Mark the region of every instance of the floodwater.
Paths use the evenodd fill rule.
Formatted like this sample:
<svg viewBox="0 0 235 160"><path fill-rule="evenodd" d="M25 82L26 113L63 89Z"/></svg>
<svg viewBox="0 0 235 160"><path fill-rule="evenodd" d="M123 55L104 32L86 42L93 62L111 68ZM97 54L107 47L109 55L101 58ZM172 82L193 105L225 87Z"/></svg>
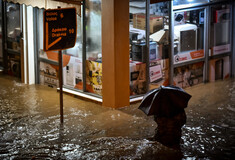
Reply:
<svg viewBox="0 0 235 160"><path fill-rule="evenodd" d="M181 150L176 150L166 147L155 141L151 141L149 138L154 136L154 131L157 126L152 116L147 117L143 112L137 109L139 103L120 109L112 109L103 107L96 103L84 101L69 95L64 95L64 126L60 125L59 104L59 93L54 89L38 85L28 85L22 84L17 80L7 76L0 75L0 159L87 159L93 160L98 159L161 159L232 159L235 155L235 79L231 79L212 83L202 84L186 89L186 90L192 97L186 110L187 118L187 122L182 131L182 137Z"/></svg>

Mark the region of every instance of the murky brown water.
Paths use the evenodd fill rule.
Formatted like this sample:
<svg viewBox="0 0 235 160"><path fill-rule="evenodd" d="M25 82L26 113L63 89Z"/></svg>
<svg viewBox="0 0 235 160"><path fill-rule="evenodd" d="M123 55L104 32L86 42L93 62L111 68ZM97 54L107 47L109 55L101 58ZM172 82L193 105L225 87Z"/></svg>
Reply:
<svg viewBox="0 0 235 160"><path fill-rule="evenodd" d="M44 86L24 85L9 77L0 75L0 159L30 159L34 157L37 159L134 159L232 159L235 155L235 81L234 79L199 85L185 90L193 96L186 111L188 119L186 124L183 128L183 141L181 145L181 152L166 147L157 142L148 140L148 138L153 136L156 125L152 116L148 117L141 111L137 109L139 104L117 110L106 108L94 103L81 100L68 95L64 95L64 126L60 126L59 105L59 95L56 90Z"/></svg>

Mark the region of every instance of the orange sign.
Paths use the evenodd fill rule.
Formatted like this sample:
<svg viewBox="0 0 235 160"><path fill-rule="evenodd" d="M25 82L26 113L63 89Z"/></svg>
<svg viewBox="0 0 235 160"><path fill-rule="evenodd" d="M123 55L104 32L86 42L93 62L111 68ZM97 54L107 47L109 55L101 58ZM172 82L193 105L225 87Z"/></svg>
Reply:
<svg viewBox="0 0 235 160"><path fill-rule="evenodd" d="M67 8L61 9L63 8L59 9L53 9L45 10L44 13L44 51L62 50L74 47L76 40L77 23L76 20L77 20L76 15L76 8Z"/></svg>
<svg viewBox="0 0 235 160"><path fill-rule="evenodd" d="M194 59L200 58L204 57L204 50L199 50L191 52L190 53L190 54L193 60Z"/></svg>

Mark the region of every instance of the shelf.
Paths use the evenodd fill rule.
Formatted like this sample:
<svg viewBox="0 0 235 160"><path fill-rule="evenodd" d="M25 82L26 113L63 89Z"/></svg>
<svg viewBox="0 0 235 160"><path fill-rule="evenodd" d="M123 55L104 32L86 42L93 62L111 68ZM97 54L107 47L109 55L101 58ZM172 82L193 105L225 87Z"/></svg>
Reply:
<svg viewBox="0 0 235 160"><path fill-rule="evenodd" d="M20 55L20 51L18 51L11 49L8 48L7 51L7 53L16 55Z"/></svg>
<svg viewBox="0 0 235 160"><path fill-rule="evenodd" d="M39 61L42 62L54 65L59 66L59 63L56 61L51 60L43 58L39 58Z"/></svg>
<svg viewBox="0 0 235 160"><path fill-rule="evenodd" d="M221 58L229 56L231 56L231 52L226 52L228 53L224 53L216 55L209 56L209 60Z"/></svg>
<svg viewBox="0 0 235 160"><path fill-rule="evenodd" d="M200 62L204 62L205 60L205 58L201 58L197 59L188 61L175 64L173 64L173 68L175 68L187 65L194 64Z"/></svg>

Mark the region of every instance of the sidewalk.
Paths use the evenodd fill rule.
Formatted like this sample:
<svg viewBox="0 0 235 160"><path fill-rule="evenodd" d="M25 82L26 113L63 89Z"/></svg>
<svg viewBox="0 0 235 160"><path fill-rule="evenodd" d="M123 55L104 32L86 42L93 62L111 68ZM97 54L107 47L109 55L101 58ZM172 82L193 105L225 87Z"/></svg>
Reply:
<svg viewBox="0 0 235 160"><path fill-rule="evenodd" d="M187 117L187 123L183 128L182 137L181 152L166 147L157 142L148 140L154 133L156 126L152 116L148 117L141 111L137 109L139 103L123 108L117 110L104 107L95 103L82 100L69 95L64 95L64 125L60 126L59 105L59 93L54 89L38 85L24 85L7 76L0 75L0 159L31 159L32 157L36 159L140 159L179 159L183 158L224 159L232 159L235 155L235 81L234 79L199 85L185 90L193 96L186 111Z"/></svg>

